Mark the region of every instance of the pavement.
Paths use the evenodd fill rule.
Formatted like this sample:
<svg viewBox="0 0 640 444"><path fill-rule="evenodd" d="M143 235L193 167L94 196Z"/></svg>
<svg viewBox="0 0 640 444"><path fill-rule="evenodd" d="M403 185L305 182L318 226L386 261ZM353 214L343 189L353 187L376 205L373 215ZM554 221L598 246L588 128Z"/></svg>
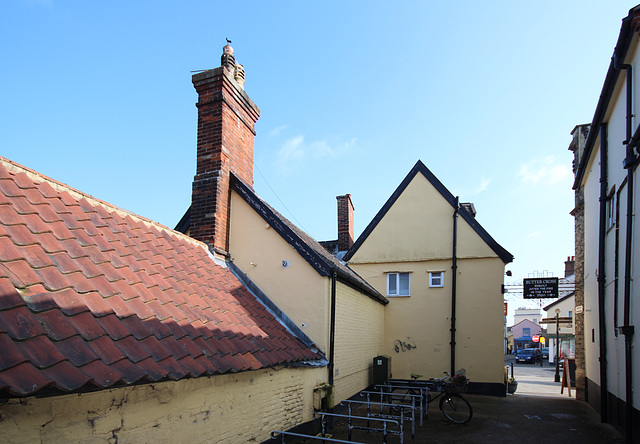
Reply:
<svg viewBox="0 0 640 444"><path fill-rule="evenodd" d="M430 406L429 417L422 426L417 428L414 440L406 430L404 442L408 444L435 443L511 443L525 444L545 442L596 443L625 443L624 435L610 425L601 423L599 414L586 403L575 399L575 389L571 389L571 397L567 389L561 394L561 384L554 382L555 367L549 365L545 359L543 366L527 364L513 364L514 375L519 384L515 394L499 397L465 394L473 409L473 417L468 423L460 425L449 422L434 404ZM383 443L382 434L353 430L351 441L365 443ZM346 422L337 420L331 432L334 439L347 440ZM388 443L400 443L400 436L390 436ZM504 363L510 365L513 357L507 356Z"/></svg>

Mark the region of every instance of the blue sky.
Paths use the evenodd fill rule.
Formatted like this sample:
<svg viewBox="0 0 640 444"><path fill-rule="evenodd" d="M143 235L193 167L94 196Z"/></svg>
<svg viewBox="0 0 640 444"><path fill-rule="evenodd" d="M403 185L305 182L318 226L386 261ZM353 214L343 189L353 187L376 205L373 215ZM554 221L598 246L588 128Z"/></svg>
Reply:
<svg viewBox="0 0 640 444"><path fill-rule="evenodd" d="M191 71L218 67L225 38L232 39L237 62L246 68L246 91L262 111L257 125L255 187L261 196L319 241L337 238L336 195L351 193L355 208L356 235L360 234L419 158L457 196L476 205L478 220L500 244L516 256L508 283L545 270L562 277L565 258L574 254L571 154L568 150L573 126L591 121L623 18L636 3L627 1L451 2L408 1L398 2L366 1L282 2L162 1L6 0L0 3L0 109L1 155L109 202L173 228L189 205L195 165L196 127L196 94L191 83ZM527 303L510 294L510 310Z"/></svg>

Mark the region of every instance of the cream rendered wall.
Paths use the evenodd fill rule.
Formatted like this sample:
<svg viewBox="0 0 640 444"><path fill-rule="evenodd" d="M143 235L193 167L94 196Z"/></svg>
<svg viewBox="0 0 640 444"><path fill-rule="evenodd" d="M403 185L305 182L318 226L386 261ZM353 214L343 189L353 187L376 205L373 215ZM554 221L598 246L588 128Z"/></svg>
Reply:
<svg viewBox="0 0 640 444"><path fill-rule="evenodd" d="M585 323L584 327L586 375L593 383L600 384L598 298L598 256L600 177L600 139L597 138L583 181L585 200L585 278L584 282L585 304ZM626 240L626 223L628 186L626 181L627 171L622 166L626 153L625 147L622 143L626 138L626 72L622 71L611 99L606 115L608 138L608 168L607 172L608 192L614 189L619 197L619 216L617 227L619 235L618 304L618 326L624 323L624 252ZM606 279L605 296L607 368L608 391L622 400L626 400L626 375L625 338L623 334L614 335L615 263L615 239L616 229L607 231L605 239L605 273ZM633 65L634 89L640 84L640 49L637 36L631 45L625 62ZM633 277L638 276L640 262L632 258L632 286L631 293L634 297L637 293L633 285ZM632 303L631 324L636 324L640 316L640 304ZM634 379L640 375L640 353L634 353L632 367L636 372ZM634 212L637 211L638 184L637 175L634 181ZM633 110L640 108L640 95L633 93ZM640 246L638 237L633 233L634 257ZM633 132L638 127L638 121L634 114L632 124ZM634 407L640 408L640 400L634 397Z"/></svg>
<svg viewBox="0 0 640 444"><path fill-rule="evenodd" d="M336 341L334 378L336 402L350 397L369 386L371 382L372 363L374 357L382 354L383 348L385 307L358 291L346 285L338 283L337 287L335 341Z"/></svg>
<svg viewBox="0 0 640 444"><path fill-rule="evenodd" d="M313 411L313 388L323 382L326 369L281 367L270 369L171 382L166 382L87 393L41 398L32 397L21 400L11 400L0 407L0 441L15 443L114 443L118 442L157 443L234 443L261 442L267 440L271 431L287 429L312 419Z"/></svg>
<svg viewBox="0 0 640 444"><path fill-rule="evenodd" d="M383 219L378 224L375 229L350 260L349 264L377 262L416 261L452 258L453 208L422 174L417 174ZM460 216L458 222L458 257L496 257L495 254Z"/></svg>
<svg viewBox="0 0 640 444"><path fill-rule="evenodd" d="M236 193L232 193L231 206L230 251L234 263L290 318L307 334L324 353L328 355L329 343L329 316L330 304L329 295L330 291L328 278L320 276L311 266ZM282 260L289 260L289 268L283 268Z"/></svg>
<svg viewBox="0 0 640 444"><path fill-rule="evenodd" d="M385 353L392 357L393 377L408 378L412 372L431 377L450 370L450 321L451 309L453 208L423 175L419 174L412 181L351 259L349 265L380 292L386 296L386 272L411 272L411 297L389 297L390 301L385 310ZM472 381L503 383L504 352L503 348L504 330L502 285L505 265L462 217L458 217L458 247L456 368L464 367ZM429 288L429 271L444 271L445 283L444 288Z"/></svg>
<svg viewBox="0 0 640 444"><path fill-rule="evenodd" d="M591 157L591 161L585 174L584 197L585 195L584 220L585 225L584 232L585 239L584 266L584 320L585 372L586 377L598 385L600 380L599 359L599 350L598 289L597 275L598 259L598 232L599 210L598 202L599 190L599 161L594 159L599 159L599 138L594 147L594 152Z"/></svg>

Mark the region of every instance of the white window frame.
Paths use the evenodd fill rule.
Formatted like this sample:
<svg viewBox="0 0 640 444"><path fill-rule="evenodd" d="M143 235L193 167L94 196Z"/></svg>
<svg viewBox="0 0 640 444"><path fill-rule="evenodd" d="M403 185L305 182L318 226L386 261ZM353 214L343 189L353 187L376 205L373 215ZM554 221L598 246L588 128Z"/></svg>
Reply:
<svg viewBox="0 0 640 444"><path fill-rule="evenodd" d="M407 272L387 272L387 297L407 297L411 295L411 273ZM408 279L408 285L407 294L400 294L400 275L406 275ZM394 279L395 285L395 291L393 294L391 291L390 284Z"/></svg>
<svg viewBox="0 0 640 444"><path fill-rule="evenodd" d="M607 198L607 206L606 204L607 212L607 229L613 228L616 224L616 201L615 186L611 191L611 192Z"/></svg>
<svg viewBox="0 0 640 444"><path fill-rule="evenodd" d="M438 270L440 271L429 271L429 287L432 288L440 288L444 287L444 271ZM436 282L439 278L439 284Z"/></svg>

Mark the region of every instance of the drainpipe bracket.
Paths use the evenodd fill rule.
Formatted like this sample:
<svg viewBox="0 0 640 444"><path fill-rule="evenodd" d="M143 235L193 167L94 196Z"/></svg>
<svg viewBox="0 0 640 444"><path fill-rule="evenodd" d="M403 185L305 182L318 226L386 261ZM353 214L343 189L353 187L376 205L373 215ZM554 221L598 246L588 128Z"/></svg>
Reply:
<svg viewBox="0 0 640 444"><path fill-rule="evenodd" d="M637 157L634 153L630 153L624 160L623 163L623 167L624 169L628 169L632 167L636 162L637 161Z"/></svg>
<svg viewBox="0 0 640 444"><path fill-rule="evenodd" d="M618 331L626 336L633 336L634 334L634 326L620 326L622 327L618 327Z"/></svg>

